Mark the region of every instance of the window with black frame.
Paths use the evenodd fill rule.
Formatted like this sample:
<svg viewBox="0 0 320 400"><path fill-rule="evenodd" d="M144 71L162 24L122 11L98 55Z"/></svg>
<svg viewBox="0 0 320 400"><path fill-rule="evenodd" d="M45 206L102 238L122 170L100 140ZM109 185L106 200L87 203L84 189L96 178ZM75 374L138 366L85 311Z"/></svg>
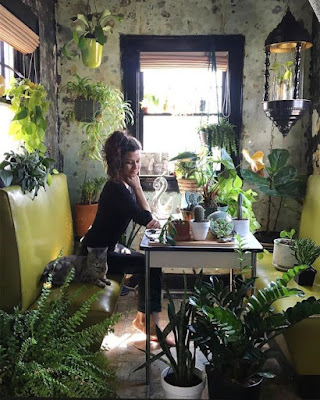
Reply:
<svg viewBox="0 0 320 400"><path fill-rule="evenodd" d="M135 123L131 131L143 143L144 157L142 161L141 175L148 177L160 175L168 176L173 171L168 159L183 151L196 151L200 145L198 130L200 126L215 123L225 116L235 127L235 132L238 140L241 127L241 104L244 37L239 35L225 36L152 36L122 35L120 39L123 75L123 85L126 99L130 100L135 114Z"/></svg>

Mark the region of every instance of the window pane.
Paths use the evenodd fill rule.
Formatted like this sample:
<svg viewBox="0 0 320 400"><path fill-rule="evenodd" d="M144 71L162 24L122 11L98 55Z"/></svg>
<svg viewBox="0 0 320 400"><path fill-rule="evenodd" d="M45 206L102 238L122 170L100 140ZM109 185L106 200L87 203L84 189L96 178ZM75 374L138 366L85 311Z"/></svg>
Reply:
<svg viewBox="0 0 320 400"><path fill-rule="evenodd" d="M0 71L1 71L1 76L2 74L5 78L5 86L8 87L8 85L11 79L14 75L14 72L10 69L5 67L3 64L5 64L13 68L14 66L14 49L9 45L5 42L0 42L0 62L2 63Z"/></svg>

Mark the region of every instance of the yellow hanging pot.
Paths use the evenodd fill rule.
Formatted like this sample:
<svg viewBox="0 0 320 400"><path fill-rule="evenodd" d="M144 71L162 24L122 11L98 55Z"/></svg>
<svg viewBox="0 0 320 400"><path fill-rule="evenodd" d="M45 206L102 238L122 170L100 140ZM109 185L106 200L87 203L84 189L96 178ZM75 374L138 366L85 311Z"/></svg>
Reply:
<svg viewBox="0 0 320 400"><path fill-rule="evenodd" d="M102 60L103 46L94 39L88 38L86 38L86 47L82 50L81 51L83 64L88 67L91 68L98 68L100 65Z"/></svg>
<svg viewBox="0 0 320 400"><path fill-rule="evenodd" d="M3 97L5 92L5 79L1 74L0 76L0 97Z"/></svg>

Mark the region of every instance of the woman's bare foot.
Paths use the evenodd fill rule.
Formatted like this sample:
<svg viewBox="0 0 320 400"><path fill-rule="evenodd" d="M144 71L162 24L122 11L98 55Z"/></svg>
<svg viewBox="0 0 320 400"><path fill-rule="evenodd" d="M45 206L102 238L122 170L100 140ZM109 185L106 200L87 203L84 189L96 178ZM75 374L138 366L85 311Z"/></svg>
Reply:
<svg viewBox="0 0 320 400"><path fill-rule="evenodd" d="M146 334L146 327L145 314L141 312L138 312L132 324L134 328L143 333ZM150 320L150 341L153 341L158 342L158 338L156 334L156 328L155 319L157 320L159 319L152 314ZM166 340L167 344L172 347L175 346L175 341L167 337Z"/></svg>

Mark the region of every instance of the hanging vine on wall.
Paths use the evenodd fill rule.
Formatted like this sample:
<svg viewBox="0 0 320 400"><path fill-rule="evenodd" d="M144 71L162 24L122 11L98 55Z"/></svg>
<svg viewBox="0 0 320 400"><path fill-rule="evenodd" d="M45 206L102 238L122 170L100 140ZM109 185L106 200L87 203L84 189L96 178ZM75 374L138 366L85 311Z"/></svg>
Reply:
<svg viewBox="0 0 320 400"><path fill-rule="evenodd" d="M208 124L204 125L199 128L199 132L202 142L207 145L210 151L212 147L216 146L220 148L224 148L229 154L233 154L237 155L238 153L236 141L236 135L234 130L235 126L229 123L226 118L222 118L220 122L215 124Z"/></svg>
<svg viewBox="0 0 320 400"><path fill-rule="evenodd" d="M27 78L22 79L18 78L14 78L10 83L10 87L6 90L6 94L11 98L11 108L15 115L10 125L9 134L13 136L15 140L22 140L25 144L25 146L29 153L38 150L44 153L46 151L46 147L44 143L47 124L45 116L50 103L47 100L47 92L42 84L36 84Z"/></svg>

